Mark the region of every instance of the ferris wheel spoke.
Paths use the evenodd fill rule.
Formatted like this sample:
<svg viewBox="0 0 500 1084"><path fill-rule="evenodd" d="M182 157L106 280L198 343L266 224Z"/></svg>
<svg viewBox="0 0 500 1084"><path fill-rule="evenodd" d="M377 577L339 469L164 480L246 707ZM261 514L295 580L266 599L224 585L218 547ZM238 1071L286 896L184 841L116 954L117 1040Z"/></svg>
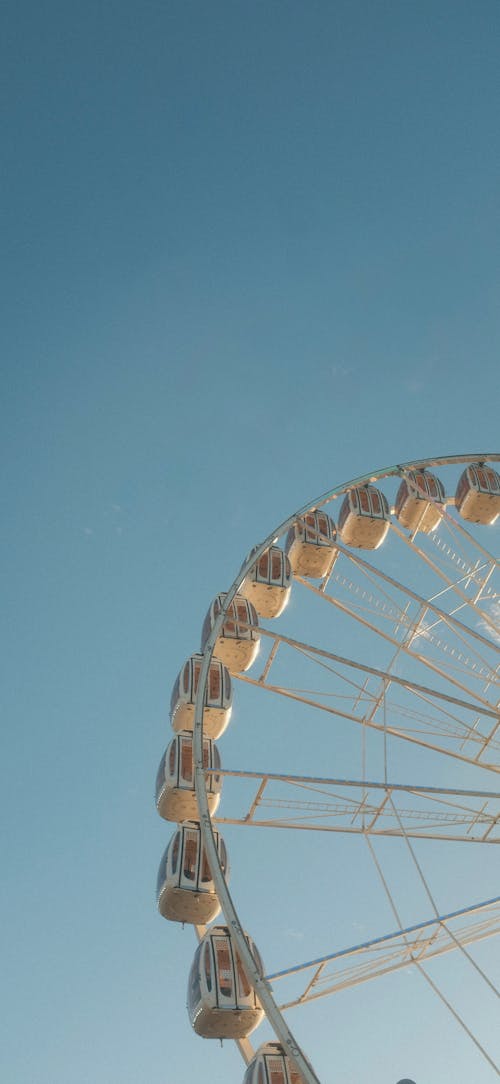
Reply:
<svg viewBox="0 0 500 1084"><path fill-rule="evenodd" d="M368 723L373 721L376 713L385 703L388 688L393 684L393 679L390 675L401 652L404 644L398 644L394 654L387 665L387 671L382 675L382 679L379 686L379 692L371 695L372 701L372 707L367 713L363 715L363 721ZM358 685L359 692L357 701L355 703L354 708L358 707L361 696L365 699L369 698L367 682L362 685ZM418 695L429 704L432 704L432 697L426 696L423 692L419 691ZM490 735L484 735L483 740L486 747L495 732L495 726ZM469 733L464 739L465 741L471 732L477 732L477 721L473 727L469 728ZM454 721L460 726L464 725L462 721L454 717ZM408 641L411 641L414 631L409 634ZM477 673L478 680L483 680L483 676ZM497 712L492 708L494 716L497 718ZM489 680L486 687L487 689L491 682ZM490 705L490 701L486 700L485 702ZM267 667L266 674L270 671ZM439 710L444 711L443 706ZM412 690L416 693L416 688ZM448 718L453 718L450 714Z"/></svg>
<svg viewBox="0 0 500 1084"><path fill-rule="evenodd" d="M161 914L192 923L200 943L190 972L189 1009L193 1029L204 1036L233 1036L246 1065L245 1084L256 1084L276 1056L273 1073L284 1080L299 1072L301 1084L320 1084L314 1069L283 1018L282 1011L411 966L420 973L497 1072L493 1060L434 980L433 963L457 949L495 993L499 994L467 948L500 932L500 897L441 915L423 859L446 857L454 876L462 876L465 855L476 855L478 893L488 894L493 851L476 848L500 843L500 794L494 789L426 785L437 780L492 783L478 772L500 772L499 653L500 592L494 575L498 564L481 541L500 509L500 477L482 460L500 461L500 455L473 455L398 464L340 485L298 510L249 552L230 587L212 602L203 627L201 654L189 657L172 691L171 720L176 735L160 764L159 782L175 796L157 807L167 821L187 808L194 822L179 825L159 868L164 880ZM235 826L226 836L251 841L235 829L242 827L338 833L360 837L348 850L353 856L369 850L394 915L393 932L332 953L265 977L259 951L240 921L228 884L229 867L221 827ZM229 722L235 684L242 696L239 711L260 717L289 764L277 766L305 770L304 745L328 776L222 769L216 741ZM398 897L402 858L430 902L434 917L411 927L401 922ZM210 875L215 905L221 908L226 926L212 927L208 908L199 909L199 879ZM264 1015L279 1042L254 1049L247 1036ZM346 901L355 892L361 918L373 924L377 911L369 897L358 899L357 878L346 878ZM258 876L273 877L275 832L259 850ZM326 837L302 837L296 853L305 860L328 849ZM237 999L228 993L228 960L233 970L234 992L240 980L248 994L248 1015L242 1019ZM270 937L266 915L255 935L265 958ZM247 674L260 648L262 660L259 677ZM274 694L255 710L255 688ZM451 469L442 481L427 470L437 465ZM285 994L279 1007L271 986L281 981ZM261 744L248 743L251 769ZM344 649L344 656L324 649L310 640ZM423 784L399 782L417 773ZM435 841L437 851L414 840ZM292 606L280 619L292 590ZM191 875L196 851L196 884ZM475 852L458 845L476 843ZM378 850L389 868L382 871ZM224 782L224 803L217 807ZM397 842L376 844L377 837Z"/></svg>
<svg viewBox="0 0 500 1084"><path fill-rule="evenodd" d="M499 1069L482 1044L457 1010L445 996L435 981L433 981L419 958L413 957L412 962L433 991L446 1007L450 1013L463 1029L488 1063L494 1068L495 1072L500 1075ZM366 842L392 911L401 931L404 943L408 946L408 937L405 932L393 894L384 874L370 838L366 836ZM471 960L460 939L453 935L453 942L454 946L462 948L466 956ZM444 926L450 933L449 927ZM407 837L405 842L409 845ZM490 986L489 980L485 979Z"/></svg>
<svg viewBox="0 0 500 1084"><path fill-rule="evenodd" d="M492 566L492 570L499 565L498 559L475 537L471 533L458 519L453 518L445 508L443 514L443 518L447 525L452 535L456 533L465 538L468 544L474 549L481 553Z"/></svg>
<svg viewBox="0 0 500 1084"><path fill-rule="evenodd" d="M470 945L500 934L500 896L456 911L434 917L425 921L331 953L322 957L270 974L266 977L272 984L304 974L309 975L303 987L296 988L295 996L279 1005L282 1011L341 991L414 964L442 956L461 947Z"/></svg>
<svg viewBox="0 0 500 1084"><path fill-rule="evenodd" d="M437 567L446 574L452 573L450 584L452 590L455 583L468 589L476 589L471 598L471 602L477 602L483 593L497 563L490 553L478 545L473 543L473 550L472 554L464 548L460 534L457 538L458 522L454 523L449 515L445 514L441 521L441 527L449 532L449 541L445 538L438 528L428 536L429 547L434 550L434 559L442 560L443 568ZM444 587L438 594L445 595L450 588ZM422 549L423 538L417 552ZM460 575L456 576L459 569ZM469 601L469 595L465 596ZM464 530L463 534L468 535Z"/></svg>
<svg viewBox="0 0 500 1084"><path fill-rule="evenodd" d="M492 729L490 733L485 740L474 758L475 763L479 763L480 759L490 744L494 739L500 728L500 719Z"/></svg>
<svg viewBox="0 0 500 1084"><path fill-rule="evenodd" d="M385 712L387 695L392 683L391 677L385 675L380 681L378 691L373 697L372 708L363 716L367 722L373 721L378 711L383 707ZM388 674L392 673L404 646L409 646L416 634L416 627L413 623L408 629L406 639L397 646L388 665ZM483 743L474 760L478 760L494 736L499 724L497 723L489 734L482 739ZM479 717L463 739L462 748L469 739L471 733L476 732L480 721ZM464 724L450 713L444 713L444 709L440 708L442 712L454 720L455 724L460 726ZM417 620L423 621L428 608L421 606L420 616ZM484 672L470 674L484 683ZM490 676L483 688L484 694L492 683ZM419 695L426 703L432 703L430 698L421 693ZM486 667L486 662L477 652L473 652ZM363 693L367 694L367 681L363 686ZM492 671L488 668L486 672L491 676ZM498 680L498 671L493 676ZM434 623L439 624L438 620Z"/></svg>
<svg viewBox="0 0 500 1084"><path fill-rule="evenodd" d="M469 696L473 696L475 700L465 700L442 690L425 685L410 678L394 674L385 669L374 667L351 658L334 653L319 647L294 638L272 632L264 628L260 628L261 636L275 640L279 640L282 645L286 645L316 660L333 662L352 670L371 675L377 678L388 679L393 683L413 693L421 693L434 699L452 704L472 712L479 712L487 717L498 719L498 711L490 701L474 693L464 685L463 689ZM245 673L238 673L233 676L239 681L247 682L269 688L269 684L261 679L257 680L251 678Z"/></svg>
<svg viewBox="0 0 500 1084"><path fill-rule="evenodd" d="M411 477L411 471L405 468L401 472L401 477L406 479L419 494L420 498L429 503L439 505L441 521L446 524L452 535L457 534L463 537L471 547L479 552L491 562L493 567L498 564L497 559L458 520L450 516L446 506L455 506L455 498L448 497L443 504L433 499L429 502L429 495L423 487L417 476ZM421 527L422 515L417 525L410 533L410 539L414 539ZM430 533L433 538L437 535L437 529Z"/></svg>
<svg viewBox="0 0 500 1084"><path fill-rule="evenodd" d="M427 553L400 529L393 521L390 528L397 536L425 562L447 586L454 593L480 618L482 622L496 632L496 621L489 616L485 610L480 608L475 601L462 590L459 585L465 581L469 583L472 579L476 580L478 572L490 568L489 576L493 570L491 566L491 559L474 569L470 569L457 580L453 580L429 557ZM485 585L481 582L480 596Z"/></svg>
<svg viewBox="0 0 500 1084"><path fill-rule="evenodd" d="M248 1038L244 1038L235 1040L236 1044L245 1063L248 1065L254 1056L255 1054L255 1050L252 1044Z"/></svg>
<svg viewBox="0 0 500 1084"><path fill-rule="evenodd" d="M449 669L446 671L421 652L412 650L409 645L419 634L419 627L413 627L407 642L398 640L387 632L378 627L372 622L363 617L352 608L347 606L334 596L321 593L320 589L303 578L298 576L296 578L299 583L314 594L320 595L333 606L352 618L366 628L397 648L397 655L401 652L410 658L433 672L450 685L459 689L463 692L470 693L469 687L450 674ZM491 702L480 696L477 696L479 702L491 707ZM428 629L424 629L425 636Z"/></svg>
<svg viewBox="0 0 500 1084"><path fill-rule="evenodd" d="M478 766L479 760L455 748L450 748L430 740L430 736L437 734L441 739L447 739L463 745L464 737L480 747L481 754L488 740L492 741L492 735L485 736L477 730L477 726L469 727L459 719L455 728L447 727L443 721L425 720L425 729L417 733L391 723L381 723L361 717L353 712L344 711L340 708L327 705L320 699L283 686L266 684L251 678L244 674L239 674L239 680L247 684L255 686L268 692L297 702L331 715L335 718L356 723L385 737L391 736L447 757ZM499 774L500 768L498 764L480 760L480 765L486 771Z"/></svg>
<svg viewBox="0 0 500 1084"><path fill-rule="evenodd" d="M470 626L458 619L455 615L444 610L435 603L432 598L428 599L412 588L398 580L387 572L378 568L344 545L337 540L336 547L352 564L369 576L373 576L374 580L383 583L394 588L404 596L423 606L425 606L450 627L461 631L467 638L471 638L481 643L489 649L498 647L498 630L496 624L492 624L493 641L484 635L475 626ZM466 597L462 601L463 606L468 606L470 600ZM479 610L480 619L484 617L484 612ZM451 581L447 589L453 585Z"/></svg>
<svg viewBox="0 0 500 1084"><path fill-rule="evenodd" d="M404 649L408 649L415 640L422 637L427 647L430 643L435 649L446 656L447 671L454 671L471 680L493 683L497 683L498 666L494 667L468 638L457 628L451 630L458 644L451 643L435 633L445 621L438 617L432 622L426 619L430 606L422 604L414 616L409 616L410 601L403 609L389 611L385 606L370 609L364 608L364 613L368 612L379 619L389 620L393 625L393 636L397 645L395 657ZM346 612L354 618L362 614L362 606L353 602L348 606L345 602ZM327 600L336 605L341 601L333 596L329 596L319 588L320 594L326 595ZM345 579L337 574L336 580L346 586L352 586L354 590L358 590ZM372 623L373 627L372 631L378 633L380 628ZM498 650L495 644L489 645L498 655ZM402 639L398 639L399 632L403 634ZM465 648L468 654L462 653Z"/></svg>
<svg viewBox="0 0 500 1084"><path fill-rule="evenodd" d="M282 774L249 772L228 769L218 772L224 777L231 777L237 784L250 779L258 786L248 805L233 815L217 816L213 819L218 825L229 824L250 827L282 828L380 836L400 837L495 844L500 842L500 793L495 791L461 790L420 786L416 784L383 783L364 780L333 779ZM395 805L395 798L412 801L412 806Z"/></svg>

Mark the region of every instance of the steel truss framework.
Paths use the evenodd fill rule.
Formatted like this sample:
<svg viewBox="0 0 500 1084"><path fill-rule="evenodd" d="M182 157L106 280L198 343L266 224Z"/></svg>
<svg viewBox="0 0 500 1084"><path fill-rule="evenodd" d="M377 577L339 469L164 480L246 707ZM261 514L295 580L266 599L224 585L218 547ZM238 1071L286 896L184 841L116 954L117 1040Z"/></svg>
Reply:
<svg viewBox="0 0 500 1084"><path fill-rule="evenodd" d="M444 789L407 784L371 782L258 773L223 769L217 774L238 780L253 779L259 785L245 813L239 817L214 817L216 825L230 824L247 827L285 828L299 830L335 832L371 836L407 837L413 839L428 839L495 844L500 842L500 792ZM256 816L258 810L290 811L288 815ZM318 799L307 798L307 794L318 795Z"/></svg>
<svg viewBox="0 0 500 1084"><path fill-rule="evenodd" d="M363 751L369 734L378 734L383 745L385 765L382 780L352 779L224 770L235 784L253 781L253 796L236 811L216 817L218 824L364 834L368 842L376 836L404 837L408 846L417 839L493 845L499 841L499 792L492 787L500 766L500 697L498 561L449 509L454 501L447 495L438 529L429 534L406 532L392 519L389 537L418 564L423 585L404 582L396 568L388 568L372 553L369 560L338 542L329 572L319 586L297 575L294 581L306 597L319 599L334 614L339 633L332 651L312 642L262 628L264 666L258 679L242 673L238 681L277 698L280 712L289 700L320 712L335 725L359 724ZM499 462L499 454L446 457L388 468L345 483L298 510L253 550L230 587L205 649L198 688L194 733L195 784L203 839L222 909L247 972L275 1034L297 1066L306 1084L320 1083L284 1018L282 1011L411 964L421 968L421 960L438 957L499 932L498 898L419 923L373 940L263 978L246 943L235 906L219 864L207 802L202 755L204 699L210 661L229 606L248 572L267 548L278 541L300 516L313 509L326 508L353 486L404 478L412 468L452 467L485 460ZM386 749L394 739L465 769L481 769L481 787L451 788L388 780ZM304 988L278 1006L270 984L312 970ZM345 622L358 629L360 654L353 657L334 650L342 642ZM374 637L380 648L377 660L362 646ZM254 1049L246 1039L238 1044L247 1063Z"/></svg>
<svg viewBox="0 0 500 1084"><path fill-rule="evenodd" d="M443 955L500 933L500 896L464 909L434 918L330 954L321 958L301 964L267 976L268 980L273 983L312 971L312 977L308 977L306 984L299 994L280 1005L282 1011L348 988L406 967Z"/></svg>

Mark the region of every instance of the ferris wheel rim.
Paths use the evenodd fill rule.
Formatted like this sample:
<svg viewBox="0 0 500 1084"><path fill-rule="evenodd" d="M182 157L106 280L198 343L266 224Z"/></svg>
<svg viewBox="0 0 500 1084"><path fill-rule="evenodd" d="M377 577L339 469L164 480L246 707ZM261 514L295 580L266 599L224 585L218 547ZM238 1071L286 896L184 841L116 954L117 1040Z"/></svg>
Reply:
<svg viewBox="0 0 500 1084"><path fill-rule="evenodd" d="M211 815L208 804L203 763L203 722L204 704L210 666L216 642L232 602L245 578L264 552L281 538L297 520L308 512L322 507L330 501L353 488L378 482L385 478L404 476L407 471L432 467L470 465L486 462L500 462L500 453L483 452L455 455L419 458L376 470L341 483L299 508L268 534L264 540L252 548L225 595L219 612L216 616L204 647L196 695L193 728L193 749L194 785L199 814L202 844L205 849L222 912L250 981L264 1010L265 1015L286 1052L296 1064L305 1084L321 1084L284 1018L274 998L269 981L263 977L249 947L221 866L214 833L215 814ZM238 1042L244 1061L248 1062L253 1052L249 1042ZM200 926L196 931L201 938L205 928Z"/></svg>

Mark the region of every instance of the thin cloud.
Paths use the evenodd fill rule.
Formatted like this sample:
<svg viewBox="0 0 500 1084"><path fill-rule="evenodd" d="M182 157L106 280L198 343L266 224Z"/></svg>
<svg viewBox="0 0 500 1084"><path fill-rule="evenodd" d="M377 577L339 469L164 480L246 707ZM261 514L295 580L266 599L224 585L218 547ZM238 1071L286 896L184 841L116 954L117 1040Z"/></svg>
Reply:
<svg viewBox="0 0 500 1084"><path fill-rule="evenodd" d="M424 389L425 385L425 381L421 379L415 378L411 378L404 381L404 386L407 392L408 392L412 395L418 395Z"/></svg>
<svg viewBox="0 0 500 1084"><path fill-rule="evenodd" d="M500 601L496 600L487 607L488 616L496 623L496 629L491 626L487 621L481 620L479 623L479 627L484 634L492 639L497 643L500 643Z"/></svg>
<svg viewBox="0 0 500 1084"><path fill-rule="evenodd" d="M330 372L331 376L337 379L338 378L346 377L352 375L354 371L353 367L348 365L343 361L339 361L341 362L334 363L330 365Z"/></svg>

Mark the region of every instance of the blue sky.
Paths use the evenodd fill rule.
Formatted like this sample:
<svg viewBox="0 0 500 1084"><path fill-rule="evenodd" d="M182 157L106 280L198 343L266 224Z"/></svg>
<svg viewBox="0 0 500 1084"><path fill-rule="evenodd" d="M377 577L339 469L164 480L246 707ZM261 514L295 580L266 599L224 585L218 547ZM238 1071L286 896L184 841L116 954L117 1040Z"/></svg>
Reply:
<svg viewBox="0 0 500 1084"><path fill-rule="evenodd" d="M184 1010L185 978L194 943L189 931L172 930L154 914L154 883L168 829L156 815L151 796L158 759L169 737L168 707L171 685L184 658L197 648L202 619L211 597L230 583L249 548L304 502L356 474L415 457L492 449L498 444L499 236L499 8L493 3L170 2L6 4L1 48L4 89L2 230L4 259L2 440L5 469L5 659L2 785L8 878L1 908L7 976L2 1012L8 1034L0 1055L3 1077L17 1084L189 1082L202 1067L223 1084L242 1079L242 1062L233 1050L192 1037ZM349 1044L329 1055L327 1009L311 1022L311 1057L332 1081L351 1084ZM417 1073L404 1059L404 1033L387 1065L369 1066L377 1084ZM336 1007L340 1035L353 1017L375 1019L367 989ZM478 1084L492 1079L477 1060L463 1063ZM237 741L230 747L235 768L246 754ZM250 911L259 912L258 892L250 889Z"/></svg>

